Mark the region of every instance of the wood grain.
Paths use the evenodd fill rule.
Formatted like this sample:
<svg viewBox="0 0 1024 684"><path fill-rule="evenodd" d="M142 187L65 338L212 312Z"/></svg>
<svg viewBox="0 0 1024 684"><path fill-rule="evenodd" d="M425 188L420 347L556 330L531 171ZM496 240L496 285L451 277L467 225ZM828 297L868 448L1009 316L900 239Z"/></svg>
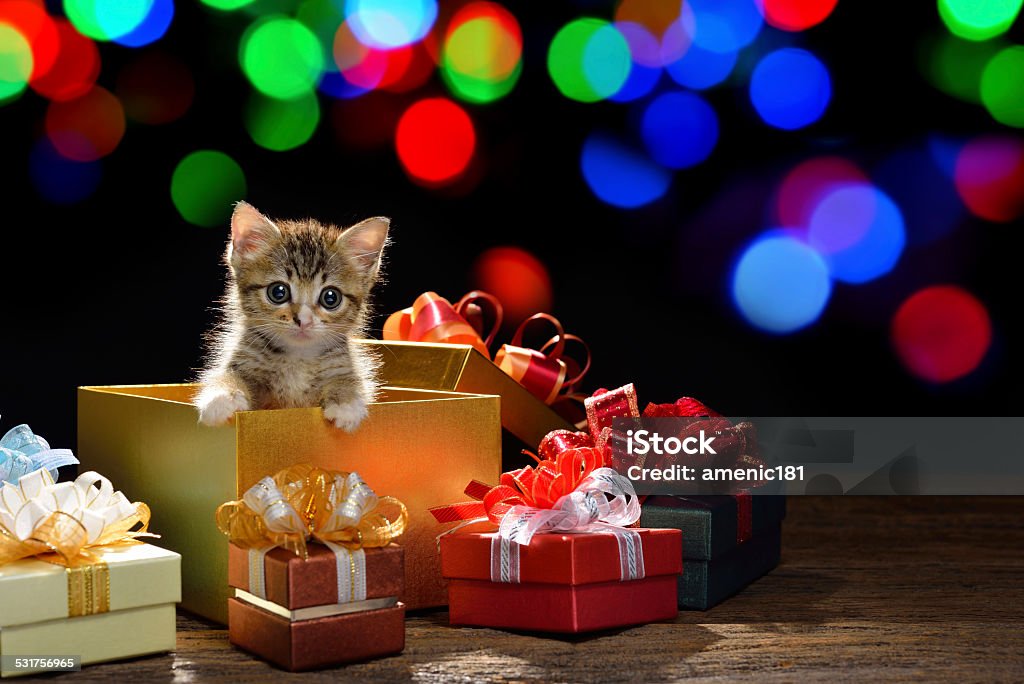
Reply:
<svg viewBox="0 0 1024 684"><path fill-rule="evenodd" d="M780 568L710 612L683 612L676 621L576 638L552 638L490 630L449 628L445 612L415 613L407 622L407 648L399 657L306 675L288 675L229 646L225 630L183 614L179 618L178 651L173 654L91 667L60 677L69 681L269 682L301 677L311 681L511 682L516 681L585 682L659 682L690 678L699 681L750 679L758 681L1021 681L1024 677L1024 498L794 497L784 529L783 561Z"/></svg>

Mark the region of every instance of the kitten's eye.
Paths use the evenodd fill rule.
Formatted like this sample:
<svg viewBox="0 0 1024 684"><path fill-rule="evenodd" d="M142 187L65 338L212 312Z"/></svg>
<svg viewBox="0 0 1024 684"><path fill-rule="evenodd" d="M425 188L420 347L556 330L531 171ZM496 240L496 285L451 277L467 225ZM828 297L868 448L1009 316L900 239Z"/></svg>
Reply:
<svg viewBox="0 0 1024 684"><path fill-rule="evenodd" d="M267 296L271 303L277 304L279 305L288 302L290 298L290 288L286 283L276 282L268 286L267 291Z"/></svg>
<svg viewBox="0 0 1024 684"><path fill-rule="evenodd" d="M340 291L333 287L327 287L322 290L319 300L322 307L329 310L337 309L342 300L342 295Z"/></svg>

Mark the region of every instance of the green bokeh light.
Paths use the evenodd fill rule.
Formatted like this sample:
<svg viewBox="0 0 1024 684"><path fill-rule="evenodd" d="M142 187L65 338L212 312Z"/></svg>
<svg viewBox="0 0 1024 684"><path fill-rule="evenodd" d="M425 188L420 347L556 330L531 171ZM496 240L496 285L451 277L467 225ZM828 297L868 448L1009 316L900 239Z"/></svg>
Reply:
<svg viewBox="0 0 1024 684"><path fill-rule="evenodd" d="M982 74L994 55L1006 45L1002 40L983 42L968 41L947 34L930 43L929 47L921 53L921 57L924 70L932 84L947 94L972 103L981 103L980 87Z"/></svg>
<svg viewBox="0 0 1024 684"><path fill-rule="evenodd" d="M241 67L255 88L266 95L281 99L292 99L313 92L325 67L324 50L315 34L299 21L281 16L272 16L258 21L249 27L242 37L239 56Z"/></svg>
<svg viewBox="0 0 1024 684"><path fill-rule="evenodd" d="M207 6L223 11L232 11L246 6L252 3L254 0L200 0Z"/></svg>
<svg viewBox="0 0 1024 684"><path fill-rule="evenodd" d="M316 94L311 93L292 100L280 100L255 94L251 98L245 111L245 126L250 136L256 144L273 151L284 151L296 148L308 142L316 130L320 120L320 107Z"/></svg>
<svg viewBox="0 0 1024 684"><path fill-rule="evenodd" d="M442 59L441 76L450 90L461 99L475 103L492 102L508 94L516 85L522 70L520 37L511 33L509 28L503 25L498 17L486 15L473 18L459 25L446 39Z"/></svg>
<svg viewBox="0 0 1024 684"><path fill-rule="evenodd" d="M0 23L0 103L16 98L26 87L34 65L33 57L29 43L21 33L11 26L5 23Z"/></svg>
<svg viewBox="0 0 1024 684"><path fill-rule="evenodd" d="M593 102L607 98L617 93L629 76L631 65L631 56L628 44L620 32L607 22L599 19L583 18L567 24L554 37L548 52L548 70L555 85L566 97L583 102Z"/></svg>
<svg viewBox="0 0 1024 684"><path fill-rule="evenodd" d="M938 0L939 13L950 32L962 38L977 41L987 40L1003 33L1011 26L1020 12L1024 0Z"/></svg>
<svg viewBox="0 0 1024 684"><path fill-rule="evenodd" d="M147 17L153 6L153 0L63 0L64 11L68 19L80 33L95 40L110 41L126 36L140 26Z"/></svg>
<svg viewBox="0 0 1024 684"><path fill-rule="evenodd" d="M222 152L211 150L200 150L187 155L175 168L171 182L171 197L176 208L185 220L196 225L207 227L227 225L234 203L244 198L246 194L246 181L243 171L234 160Z"/></svg>
<svg viewBox="0 0 1024 684"><path fill-rule="evenodd" d="M981 85L981 99L987 110L997 121L1008 126L1024 128L1024 46L1011 46L1000 51L987 65L982 76Z"/></svg>

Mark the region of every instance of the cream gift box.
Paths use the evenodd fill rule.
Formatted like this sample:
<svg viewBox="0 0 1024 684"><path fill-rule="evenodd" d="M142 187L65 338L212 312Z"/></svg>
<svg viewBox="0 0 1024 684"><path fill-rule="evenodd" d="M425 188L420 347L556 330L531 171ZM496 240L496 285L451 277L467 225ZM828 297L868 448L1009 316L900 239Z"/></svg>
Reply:
<svg viewBox="0 0 1024 684"><path fill-rule="evenodd" d="M39 656L80 656L82 665L174 650L176 629L175 605L180 599L180 555L149 544L129 542L87 549L99 562L69 568L32 557L0 565L0 655ZM4 670L2 676L20 675L43 670Z"/></svg>
<svg viewBox="0 0 1024 684"><path fill-rule="evenodd" d="M373 487L405 502L411 515L402 543L406 554L405 592L400 599L410 608L446 605L446 587L442 578L435 539L436 524L427 509L459 498L467 480L497 481L501 462L500 399L494 396L385 387L380 399L369 407L369 416L355 433L345 433L324 420L321 408L239 412L231 426L214 428L198 425L196 409L190 404L196 385L80 387L78 398L78 454L85 468L117 474L118 486L133 498L145 500L154 510L153 526L161 531L161 543L182 555L182 606L218 622L227 622L228 576L228 541L214 523L214 512L222 502L238 498L264 476L303 461L329 470L358 471Z"/></svg>

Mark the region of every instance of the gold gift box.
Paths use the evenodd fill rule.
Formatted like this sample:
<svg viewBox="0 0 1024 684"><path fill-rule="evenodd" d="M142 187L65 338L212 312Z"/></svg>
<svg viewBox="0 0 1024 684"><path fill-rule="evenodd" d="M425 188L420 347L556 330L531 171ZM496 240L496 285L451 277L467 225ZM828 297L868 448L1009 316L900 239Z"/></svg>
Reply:
<svg viewBox="0 0 1024 684"><path fill-rule="evenodd" d="M360 343L370 347L382 360L381 381L388 386L499 395L501 399L501 423L504 428L534 451L543 437L551 430L576 428L533 395L501 369L471 346L463 345L392 341L361 340Z"/></svg>
<svg viewBox="0 0 1024 684"><path fill-rule="evenodd" d="M466 498L462 491L471 479L497 483L501 465L500 400L498 396L387 387L369 409L369 416L354 434L340 431L324 419L320 408L237 412L233 425L215 428L199 425L191 401L197 389L196 384L81 387L78 394L78 454L83 468L110 474L130 499L147 502L153 511L151 527L162 535L160 544L182 554L182 606L218 622L226 622L229 591L227 576L228 540L214 525L214 512L220 503L238 498L259 479L300 461L335 470L356 471L380 494L397 497L409 508L410 527L399 541L406 551L406 592L401 599L412 609L447 604L435 539L439 527L426 509Z"/></svg>

